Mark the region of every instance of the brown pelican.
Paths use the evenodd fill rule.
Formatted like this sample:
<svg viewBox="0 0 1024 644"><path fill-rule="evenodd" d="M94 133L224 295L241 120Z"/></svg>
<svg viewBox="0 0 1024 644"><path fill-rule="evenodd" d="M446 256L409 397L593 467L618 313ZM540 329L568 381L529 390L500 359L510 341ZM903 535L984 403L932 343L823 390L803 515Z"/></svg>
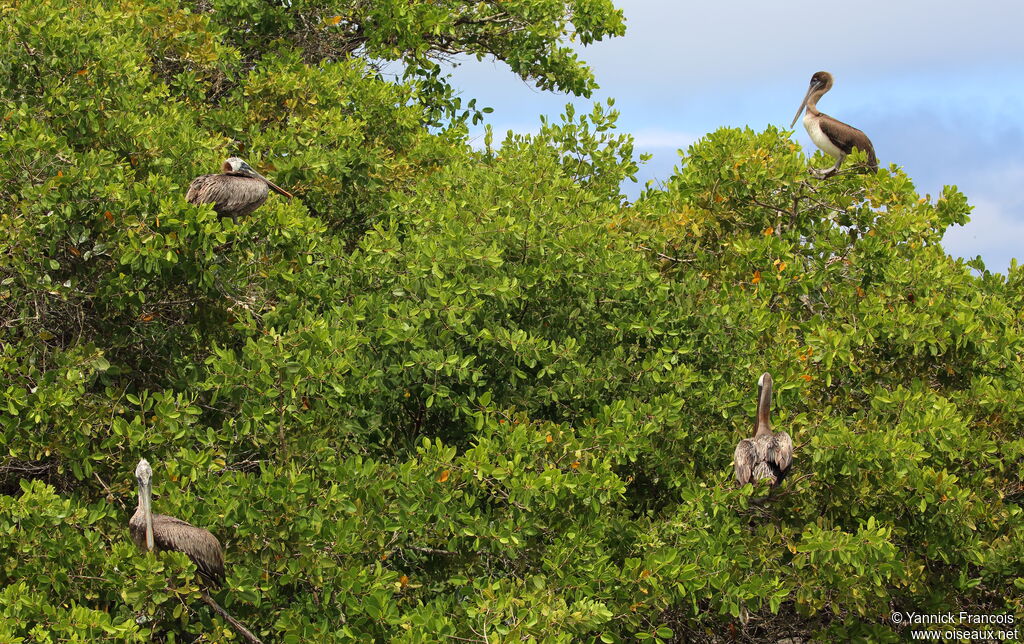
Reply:
<svg viewBox="0 0 1024 644"><path fill-rule="evenodd" d="M138 508L129 522L129 529L133 540L138 547L147 551L160 550L171 550L184 553L194 562L200 575L213 586L220 586L225 580L225 571L221 546L216 537L208 531L171 516L152 513L151 502L152 487L151 489L152 469L147 460L141 459L136 469L135 474L139 488L139 499Z"/></svg>
<svg viewBox="0 0 1024 644"><path fill-rule="evenodd" d="M816 176L827 177L836 173L845 158L855 147L866 153L869 167L873 170L877 170L878 165L872 143L863 132L819 111L816 106L817 102L833 85L833 77L829 72L819 71L812 76L808 90L791 124L791 129L806 106L803 124L810 137L817 147L837 160L835 165L825 172L810 170Z"/></svg>
<svg viewBox="0 0 1024 644"><path fill-rule="evenodd" d="M289 199L293 196L258 173L243 160L237 157L230 157L223 162L220 174L201 175L192 181L186 195L186 200L194 204L212 203L217 214L223 217L230 217L237 223L238 217L250 214L265 202L271 189Z"/></svg>
<svg viewBox="0 0 1024 644"><path fill-rule="evenodd" d="M129 522L129 529L133 540L138 547L151 552L155 549L179 551L185 554L194 562L201 577L211 586L221 586L226 578L220 543L212 533L171 516L152 514L151 503L151 490L152 469L147 460L141 458L135 473L139 488L139 506ZM224 610L204 589L201 594L202 600L230 624L244 639L252 644L262 644L261 640L244 625Z"/></svg>
<svg viewBox="0 0 1024 644"><path fill-rule="evenodd" d="M758 401L754 437L741 440L737 446L734 454L735 476L741 486L750 483L767 480L772 487L777 486L789 472L791 466L793 446L790 436L784 432L772 433L769 416L772 394L772 379L769 373L763 373L758 382Z"/></svg>

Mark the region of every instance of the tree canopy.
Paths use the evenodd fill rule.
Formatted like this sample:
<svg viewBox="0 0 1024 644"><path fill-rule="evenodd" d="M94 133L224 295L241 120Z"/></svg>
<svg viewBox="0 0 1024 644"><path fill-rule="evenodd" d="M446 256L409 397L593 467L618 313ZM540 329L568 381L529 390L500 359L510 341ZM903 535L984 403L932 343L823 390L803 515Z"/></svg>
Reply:
<svg viewBox="0 0 1024 644"><path fill-rule="evenodd" d="M194 563L181 553L140 554L128 538L137 460L154 464L155 510L210 529L225 546L228 572L220 603L267 641L438 640L762 641L774 636L898 642L906 633L888 619L893 611L1024 615L1024 364L1024 274L1015 263L1004 276L947 256L940 243L946 228L966 222L971 206L953 186L931 201L897 167L811 180L807 157L784 130L720 129L692 145L669 181L629 204L619 187L638 171L631 136L616 131L614 105L543 121L540 132L469 147L464 120L477 108L462 103L432 61L455 52L495 56L540 86L587 95L595 80L570 46L623 33L623 17L608 0L194 2L48 0L0 4L0 398L0 641L238 641L201 602ZM751 433L757 376L766 370L775 380L774 424L795 440L794 472L767 503L765 487L736 486L730 461L736 442ZM298 197L271 200L238 224L183 200L189 180L237 154ZM383 60L402 61L410 75L388 82L378 71Z"/></svg>

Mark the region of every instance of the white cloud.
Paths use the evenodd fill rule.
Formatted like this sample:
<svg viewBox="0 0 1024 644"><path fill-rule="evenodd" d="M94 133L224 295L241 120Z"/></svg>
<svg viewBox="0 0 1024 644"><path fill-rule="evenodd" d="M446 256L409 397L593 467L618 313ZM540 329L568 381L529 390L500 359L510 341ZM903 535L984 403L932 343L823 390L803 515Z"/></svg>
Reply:
<svg viewBox="0 0 1024 644"><path fill-rule="evenodd" d="M995 272L1006 272L1013 257L1023 259L1021 241L1024 237L1024 222L1005 211L1002 203L981 198L971 199L974 209L971 214L971 222L963 227L952 227L945 234L942 244L948 254L970 259L980 254L983 258L988 269Z"/></svg>
<svg viewBox="0 0 1024 644"><path fill-rule="evenodd" d="M962 65L984 60L1019 60L1024 53L1024 43L1018 33L1024 7L1014 0L969 3L935 2L931 0L863 0L855 5L847 3L823 3L818 0L791 0L781 3L723 0L711 3L683 3L676 0L628 0L620 3L627 18L627 37L605 41L583 50L582 56L601 70L598 82L611 76L647 80L670 78L694 80L726 87L761 80L771 82L797 70L808 77L819 69L858 69L872 76L888 73L900 74L924 67Z"/></svg>
<svg viewBox="0 0 1024 644"><path fill-rule="evenodd" d="M943 246L951 255L970 258L981 254L990 270L1003 272L1008 268L1010 257L1023 257L1021 241L1024 237L1024 200L1019 187L1024 184L1024 120L1012 102L993 105L981 103L969 109L956 102L944 104L921 104L904 109L895 107L886 112L879 108L851 116L851 120L870 134L882 164L897 163L913 179L919 192L937 197L943 185L956 185L974 207L969 225L962 227L952 227L945 235Z"/></svg>

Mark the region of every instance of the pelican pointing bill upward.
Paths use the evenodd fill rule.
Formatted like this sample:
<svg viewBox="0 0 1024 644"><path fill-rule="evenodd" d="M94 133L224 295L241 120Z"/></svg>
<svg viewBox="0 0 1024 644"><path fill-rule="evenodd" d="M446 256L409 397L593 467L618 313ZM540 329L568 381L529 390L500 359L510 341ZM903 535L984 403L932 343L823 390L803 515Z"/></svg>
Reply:
<svg viewBox="0 0 1024 644"><path fill-rule="evenodd" d="M801 113L807 108L802 122L811 139L819 149L836 159L835 165L830 169L823 172L811 170L816 176L827 177L836 173L845 158L855 148L862 150L868 156L868 164L872 171L877 170L878 165L873 146L868 137L860 130L820 112L817 108L817 102L833 85L833 77L829 72L819 71L812 76L808 90L790 126L794 126Z"/></svg>
<svg viewBox="0 0 1024 644"><path fill-rule="evenodd" d="M135 471L139 493L138 509L129 521L129 531L134 542L139 548L148 551L170 550L185 553L194 563L206 587L215 587L222 585L226 579L222 548L216 537L208 531L171 516L152 513L152 469L148 461L143 458L139 462ZM243 624L229 614L203 589L201 599L230 624L249 644L262 644L261 640L257 637Z"/></svg>
<svg viewBox="0 0 1024 644"><path fill-rule="evenodd" d="M263 204L272 190L290 199L294 196L278 186L257 172L239 157L230 157L223 162L220 174L201 175L192 181L186 195L186 200L194 204L212 203L217 214L223 217L230 217L237 223L238 217L249 215Z"/></svg>
<svg viewBox="0 0 1024 644"><path fill-rule="evenodd" d="M219 542L215 536L208 531L171 516L152 513L152 468L146 459L140 459L135 473L138 484L139 498L138 509L129 521L129 531L134 542L139 548L147 551L162 550L171 550L184 553L194 562L198 571L203 579L213 586L220 586L225 580L225 571L222 550Z"/></svg>

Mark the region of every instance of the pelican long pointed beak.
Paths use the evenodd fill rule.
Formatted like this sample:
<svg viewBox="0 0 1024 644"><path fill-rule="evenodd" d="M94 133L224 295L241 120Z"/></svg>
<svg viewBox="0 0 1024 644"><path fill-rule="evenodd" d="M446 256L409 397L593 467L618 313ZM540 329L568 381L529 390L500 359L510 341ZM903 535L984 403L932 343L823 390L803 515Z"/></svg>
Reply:
<svg viewBox="0 0 1024 644"><path fill-rule="evenodd" d="M286 191L264 177L258 175L271 189L289 199L293 198L292 194Z"/></svg>
<svg viewBox="0 0 1024 644"><path fill-rule="evenodd" d="M807 102L811 94L814 89L814 84L812 83L801 102L799 107L795 115L790 127L793 128L807 104Z"/></svg>
<svg viewBox="0 0 1024 644"><path fill-rule="evenodd" d="M267 184L269 188L289 199L293 198L293 195L281 188L259 173L246 163L243 163L242 171L253 177L260 179Z"/></svg>
<svg viewBox="0 0 1024 644"><path fill-rule="evenodd" d="M144 517L146 536L146 541L147 551L153 552L155 548L151 502L152 491L150 482L140 483L140 496Z"/></svg>

